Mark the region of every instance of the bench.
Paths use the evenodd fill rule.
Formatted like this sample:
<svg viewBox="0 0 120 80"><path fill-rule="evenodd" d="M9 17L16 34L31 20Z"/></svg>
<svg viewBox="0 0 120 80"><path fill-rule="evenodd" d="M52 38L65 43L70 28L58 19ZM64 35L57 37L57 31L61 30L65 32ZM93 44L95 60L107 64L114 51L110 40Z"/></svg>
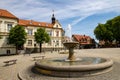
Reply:
<svg viewBox="0 0 120 80"><path fill-rule="evenodd" d="M34 59L34 61L40 58L43 59L44 59L45 56L37 56L33 57Z"/></svg>
<svg viewBox="0 0 120 80"><path fill-rule="evenodd" d="M6 66L10 65L11 64L9 63L16 64L17 59L13 59L15 60L8 60L3 62L7 65Z"/></svg>

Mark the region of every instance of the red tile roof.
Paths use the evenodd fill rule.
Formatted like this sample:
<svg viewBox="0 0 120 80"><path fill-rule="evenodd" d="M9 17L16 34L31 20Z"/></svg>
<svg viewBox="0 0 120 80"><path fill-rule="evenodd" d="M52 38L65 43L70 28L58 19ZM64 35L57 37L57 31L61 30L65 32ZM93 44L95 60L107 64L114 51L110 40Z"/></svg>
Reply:
<svg viewBox="0 0 120 80"><path fill-rule="evenodd" d="M54 26L50 23L43 22L39 22L32 20L27 20L19 19L19 25L28 26L35 26L39 27L38 26L51 28Z"/></svg>
<svg viewBox="0 0 120 80"><path fill-rule="evenodd" d="M73 39L74 39L80 43L82 45L92 44L91 43L92 38L90 36L82 35L72 35Z"/></svg>
<svg viewBox="0 0 120 80"><path fill-rule="evenodd" d="M45 22L40 22L32 20L27 20L19 19L14 15L8 11L6 10L0 9L0 17L4 17L9 18L18 19L19 20L18 23L19 25L28 26L37 26L44 27L53 28L53 24Z"/></svg>
<svg viewBox="0 0 120 80"><path fill-rule="evenodd" d="M78 42L82 39L89 39L87 38L91 39L91 37L90 36L82 35L72 35L72 37L74 37Z"/></svg>
<svg viewBox="0 0 120 80"><path fill-rule="evenodd" d="M9 18L18 19L17 17L8 11L6 10L0 9L0 17L5 17Z"/></svg>

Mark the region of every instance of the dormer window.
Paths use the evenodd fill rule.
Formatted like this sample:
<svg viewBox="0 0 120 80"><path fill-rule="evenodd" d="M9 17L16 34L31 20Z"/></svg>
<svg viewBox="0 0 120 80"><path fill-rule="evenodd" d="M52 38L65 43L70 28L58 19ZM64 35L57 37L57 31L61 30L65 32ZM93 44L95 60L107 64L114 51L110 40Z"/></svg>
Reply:
<svg viewBox="0 0 120 80"><path fill-rule="evenodd" d="M30 24L32 24L32 20L30 20Z"/></svg>
<svg viewBox="0 0 120 80"><path fill-rule="evenodd" d="M56 28L58 28L58 25L56 25Z"/></svg>
<svg viewBox="0 0 120 80"><path fill-rule="evenodd" d="M87 39L85 37L84 42L87 42Z"/></svg>
<svg viewBox="0 0 120 80"><path fill-rule="evenodd" d="M45 25L48 26L48 24Z"/></svg>
<svg viewBox="0 0 120 80"><path fill-rule="evenodd" d="M80 41L83 42L83 38L82 37Z"/></svg>

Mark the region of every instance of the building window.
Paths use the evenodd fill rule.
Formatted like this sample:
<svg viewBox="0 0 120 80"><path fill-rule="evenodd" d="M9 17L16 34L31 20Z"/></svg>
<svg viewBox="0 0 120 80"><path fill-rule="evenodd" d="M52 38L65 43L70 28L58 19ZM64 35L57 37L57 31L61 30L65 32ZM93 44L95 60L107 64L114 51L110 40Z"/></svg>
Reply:
<svg viewBox="0 0 120 80"><path fill-rule="evenodd" d="M51 35L52 37L52 31L47 31L50 37Z"/></svg>
<svg viewBox="0 0 120 80"><path fill-rule="evenodd" d="M32 40L28 40L28 46L32 46Z"/></svg>
<svg viewBox="0 0 120 80"><path fill-rule="evenodd" d="M28 35L32 35L33 34L33 30L32 29L28 29Z"/></svg>
<svg viewBox="0 0 120 80"><path fill-rule="evenodd" d="M56 31L56 35L58 38L59 34L59 31Z"/></svg>
<svg viewBox="0 0 120 80"><path fill-rule="evenodd" d="M56 41L56 45L59 46L59 41Z"/></svg>
<svg viewBox="0 0 120 80"><path fill-rule="evenodd" d="M9 32L11 30L12 26L12 24L7 24L7 31Z"/></svg>

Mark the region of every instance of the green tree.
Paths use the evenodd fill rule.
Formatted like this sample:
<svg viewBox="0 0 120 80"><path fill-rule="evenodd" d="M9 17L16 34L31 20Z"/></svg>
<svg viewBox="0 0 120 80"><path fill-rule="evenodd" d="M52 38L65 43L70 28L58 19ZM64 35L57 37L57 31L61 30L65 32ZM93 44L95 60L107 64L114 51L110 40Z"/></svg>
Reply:
<svg viewBox="0 0 120 80"><path fill-rule="evenodd" d="M105 25L104 23L104 25L106 29L105 36L105 40L111 43L114 39L113 36L113 29L111 25L106 23Z"/></svg>
<svg viewBox="0 0 120 80"><path fill-rule="evenodd" d="M113 24L112 25L114 38L116 41L117 42L120 44L120 16L115 17L112 21Z"/></svg>
<svg viewBox="0 0 120 80"><path fill-rule="evenodd" d="M14 45L16 48L16 54L18 54L18 48L22 46L23 46L23 45L26 41L26 33L23 26L17 25L15 27L11 28L8 38L8 43L10 44L14 44Z"/></svg>
<svg viewBox="0 0 120 80"><path fill-rule="evenodd" d="M50 41L50 37L49 34L44 30L46 29L41 28L37 29L37 32L35 32L35 40L38 44L39 42L40 52L41 54L42 48L42 44L45 42L49 42Z"/></svg>
<svg viewBox="0 0 120 80"><path fill-rule="evenodd" d="M99 25L95 28L94 33L94 34L98 40L104 40L105 39L105 35L104 37L106 30L106 29L104 25L105 24L97 24Z"/></svg>
<svg viewBox="0 0 120 80"><path fill-rule="evenodd" d="M95 35L98 40L105 40L103 41L112 43L113 40L117 41L116 42L120 43L120 16L118 16L114 18L109 20L104 24L98 24L94 31L94 33Z"/></svg>
<svg viewBox="0 0 120 80"><path fill-rule="evenodd" d="M113 34L110 29L109 24L97 24L99 25L95 28L94 33L97 39L100 40L106 41L105 42L105 44L109 44L109 41L110 43L113 39Z"/></svg>

